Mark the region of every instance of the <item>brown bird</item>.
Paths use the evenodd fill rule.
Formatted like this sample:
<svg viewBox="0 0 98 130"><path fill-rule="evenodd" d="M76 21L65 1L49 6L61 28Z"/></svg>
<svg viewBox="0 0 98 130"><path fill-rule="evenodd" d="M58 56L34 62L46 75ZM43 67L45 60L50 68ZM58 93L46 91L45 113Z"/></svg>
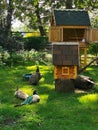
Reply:
<svg viewBox="0 0 98 130"><path fill-rule="evenodd" d="M32 85L37 85L39 81L42 77L41 73L40 75L39 67L37 65L36 72L33 74L32 75L29 80L29 83Z"/></svg>

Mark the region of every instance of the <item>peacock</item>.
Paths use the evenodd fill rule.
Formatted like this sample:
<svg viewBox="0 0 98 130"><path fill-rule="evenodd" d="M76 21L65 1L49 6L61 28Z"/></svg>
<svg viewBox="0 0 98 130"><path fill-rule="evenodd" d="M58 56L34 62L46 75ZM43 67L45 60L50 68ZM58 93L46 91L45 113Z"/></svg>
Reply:
<svg viewBox="0 0 98 130"><path fill-rule="evenodd" d="M16 104L14 107L22 106L27 104L31 104L40 102L40 98L36 90L34 90L33 93L33 95L27 97L24 101L19 104Z"/></svg>

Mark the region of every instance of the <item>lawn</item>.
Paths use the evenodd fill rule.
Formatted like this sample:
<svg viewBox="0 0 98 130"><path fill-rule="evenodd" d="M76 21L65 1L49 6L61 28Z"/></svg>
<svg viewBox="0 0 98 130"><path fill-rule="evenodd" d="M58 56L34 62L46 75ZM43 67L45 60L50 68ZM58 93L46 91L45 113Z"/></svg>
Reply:
<svg viewBox="0 0 98 130"><path fill-rule="evenodd" d="M0 130L54 130L52 129L61 130L98 130L98 94L97 92L98 88L96 86L96 91L87 93L64 93L56 92L55 89L54 81L53 76L53 67L51 66L40 65L40 70L43 75L43 78L42 78L37 86L30 85L28 81L23 81L22 76L27 73L32 73L34 72L36 67L33 65L27 65L23 66L19 66L10 68L6 67L0 68ZM15 109L14 105L21 102L21 100L17 99L14 97L14 93L16 89L17 86L22 90L30 95L31 95L34 89L38 90L41 100L39 103L30 105L25 105L21 107L16 107ZM83 73L86 75L92 77L98 84L98 66L91 66Z"/></svg>

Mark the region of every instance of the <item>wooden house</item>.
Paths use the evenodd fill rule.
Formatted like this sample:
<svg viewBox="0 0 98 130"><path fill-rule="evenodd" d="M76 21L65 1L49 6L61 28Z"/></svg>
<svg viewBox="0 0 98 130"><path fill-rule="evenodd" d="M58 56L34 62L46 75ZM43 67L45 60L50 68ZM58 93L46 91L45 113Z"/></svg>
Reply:
<svg viewBox="0 0 98 130"><path fill-rule="evenodd" d="M73 43L76 42L79 44L79 52L81 52L82 49L84 53L84 65L86 65L87 55L87 48L89 47L89 43L92 42L98 42L98 29L93 29L91 28L90 19L87 11L81 10L54 10L52 16L51 20L51 24L49 34L49 41L53 43L56 42L56 43L60 43L65 42L65 44L69 42ZM80 54L78 55L82 56ZM80 58L81 60L81 57Z"/></svg>
<svg viewBox="0 0 98 130"><path fill-rule="evenodd" d="M78 72L77 72L80 65L81 54L80 53L82 49L84 53L84 65L86 65L87 53L87 48L89 47L89 43L93 41L94 42L98 42L98 29L92 29L91 26L89 16L87 11L82 10L54 10L52 16L51 20L51 24L49 34L49 40L52 44L53 61L54 69L55 88L56 90L65 92L74 90L73 84L71 79L75 79L77 76Z"/></svg>

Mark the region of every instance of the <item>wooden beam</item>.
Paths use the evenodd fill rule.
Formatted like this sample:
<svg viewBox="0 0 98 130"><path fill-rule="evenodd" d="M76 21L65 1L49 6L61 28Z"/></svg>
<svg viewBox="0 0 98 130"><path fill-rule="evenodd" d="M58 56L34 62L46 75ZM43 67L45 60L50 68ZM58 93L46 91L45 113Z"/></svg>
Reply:
<svg viewBox="0 0 98 130"><path fill-rule="evenodd" d="M63 35L63 28L61 28L61 42L65 41L64 40Z"/></svg>
<svg viewBox="0 0 98 130"><path fill-rule="evenodd" d="M90 27L86 26L52 26L50 27L54 27L65 28L72 28L79 29L81 28L86 29Z"/></svg>

